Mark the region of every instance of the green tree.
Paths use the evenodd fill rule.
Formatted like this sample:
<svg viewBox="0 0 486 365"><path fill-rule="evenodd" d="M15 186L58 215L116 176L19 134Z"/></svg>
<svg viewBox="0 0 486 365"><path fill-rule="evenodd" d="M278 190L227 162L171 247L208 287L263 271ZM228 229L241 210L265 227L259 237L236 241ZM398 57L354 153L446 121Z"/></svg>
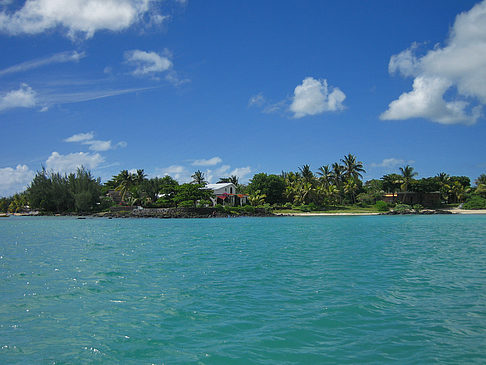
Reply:
<svg viewBox="0 0 486 365"><path fill-rule="evenodd" d="M362 178L362 173L366 172L361 161L357 161L355 156L351 154L346 155L348 156L344 156L344 159L341 159L342 164L343 162L344 168L344 174L347 180L350 178L357 180Z"/></svg>
<svg viewBox="0 0 486 365"><path fill-rule="evenodd" d="M405 165L407 166L401 167L398 169L400 170L402 177L402 183L401 187L402 191L408 191L408 186L413 179L414 177L418 175L418 173L414 171L414 168L409 165Z"/></svg>
<svg viewBox="0 0 486 365"><path fill-rule="evenodd" d="M477 185L481 185L480 184L486 185L486 174L482 174L475 180L475 184Z"/></svg>
<svg viewBox="0 0 486 365"><path fill-rule="evenodd" d="M383 190L386 192L395 194L396 192L400 190L400 187L402 183L402 178L400 175L393 173L394 174L389 174L385 175L381 178L382 182Z"/></svg>
<svg viewBox="0 0 486 365"><path fill-rule="evenodd" d="M133 174L129 173L128 170L122 170L119 175L118 174L115 180L116 180L117 185L115 189L115 190L120 192L123 201L125 201L128 195L129 196L130 195L130 191L131 189L134 185L134 178Z"/></svg>
<svg viewBox="0 0 486 365"><path fill-rule="evenodd" d="M305 183L309 183L313 184L315 178L313 173L310 168L310 165L306 164L301 167L299 167L300 174L302 178L302 179Z"/></svg>
<svg viewBox="0 0 486 365"><path fill-rule="evenodd" d="M319 179L322 185L327 188L331 183L332 181L332 171L329 165L322 165L318 170L316 174L320 176Z"/></svg>
<svg viewBox="0 0 486 365"><path fill-rule="evenodd" d="M192 183L194 184L201 185L205 185L207 184L207 180L206 182L204 174L202 171L198 170L194 172L194 174L190 177L193 179Z"/></svg>
<svg viewBox="0 0 486 365"><path fill-rule="evenodd" d="M248 190L250 194L254 193L259 190L262 194L266 195L266 201L271 204L280 203L284 202L284 192L286 188L285 180L280 176L271 174L270 176L265 173L260 173L253 176L248 185Z"/></svg>
<svg viewBox="0 0 486 365"><path fill-rule="evenodd" d="M356 179L351 176L345 181L344 186L344 192L349 195L351 202L354 204L356 202L356 198L355 198L357 190L358 190L358 186L356 182Z"/></svg>
<svg viewBox="0 0 486 365"><path fill-rule="evenodd" d="M237 188L239 184L238 182L238 178L236 175L232 175L228 177L221 177L218 181L217 183L233 183Z"/></svg>
<svg viewBox="0 0 486 365"><path fill-rule="evenodd" d="M248 196L248 200L252 206L254 206L263 205L265 202L266 195L261 193L261 191L259 190L257 190L253 192Z"/></svg>
<svg viewBox="0 0 486 365"><path fill-rule="evenodd" d="M184 184L180 185L175 188L175 195L173 199L176 204L179 205L183 202L192 202L194 207L195 207L198 200L209 200L212 195L212 191L205 189L203 184L195 184L191 183L189 184ZM182 204L187 206L186 203Z"/></svg>

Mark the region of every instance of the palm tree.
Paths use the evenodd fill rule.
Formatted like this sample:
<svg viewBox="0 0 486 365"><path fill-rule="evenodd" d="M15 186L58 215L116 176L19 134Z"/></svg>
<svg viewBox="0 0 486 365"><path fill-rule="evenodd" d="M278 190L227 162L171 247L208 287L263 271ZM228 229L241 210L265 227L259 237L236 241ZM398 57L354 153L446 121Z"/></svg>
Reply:
<svg viewBox="0 0 486 365"><path fill-rule="evenodd" d="M441 194L442 199L449 201L450 182L450 176L444 172L440 172L436 177L437 180L439 185L439 189Z"/></svg>
<svg viewBox="0 0 486 365"><path fill-rule="evenodd" d="M122 201L125 201L125 198L127 194L129 194L130 190L133 185L134 181L132 173L131 175L127 170L122 170L118 176L116 177L117 183L118 184L115 190L120 192L121 194Z"/></svg>
<svg viewBox="0 0 486 365"><path fill-rule="evenodd" d="M400 167L399 169L402 175L402 180L403 182L401 187L402 191L407 191L409 183L413 180L413 177L418 175L418 173L414 172L414 168L408 165L404 166L406 167Z"/></svg>
<svg viewBox="0 0 486 365"><path fill-rule="evenodd" d="M475 184L479 186L480 185L486 185L486 174L482 174L475 180Z"/></svg>
<svg viewBox="0 0 486 365"><path fill-rule="evenodd" d="M333 163L332 166L332 179L334 183L334 184L340 193L341 193L341 188L343 180L344 172L345 167L337 163ZM341 203L341 194L339 198L339 199Z"/></svg>
<svg viewBox="0 0 486 365"><path fill-rule="evenodd" d="M223 177L219 179L217 183L232 183L236 186L238 186L238 177L234 175L232 175L228 177Z"/></svg>
<svg viewBox="0 0 486 365"><path fill-rule="evenodd" d="M147 175L144 173L144 169L137 169L136 174L134 174L133 180L136 185L139 185L145 181Z"/></svg>
<svg viewBox="0 0 486 365"><path fill-rule="evenodd" d="M340 161L344 164L344 173L347 179L351 178L355 179L362 178L362 174L360 173L364 173L366 172L363 167L363 163L361 161L357 161L355 156L351 154L347 154L349 155L343 157L345 158Z"/></svg>
<svg viewBox="0 0 486 365"><path fill-rule="evenodd" d="M308 204L312 199L314 194L314 190L313 186L311 182L307 182L303 181L297 185L296 188L294 199L295 203Z"/></svg>
<svg viewBox="0 0 486 365"><path fill-rule="evenodd" d="M261 192L260 190L256 190L256 191L248 196L248 200L252 206L254 206L263 205L265 201L266 196L265 194L261 194Z"/></svg>
<svg viewBox="0 0 486 365"><path fill-rule="evenodd" d="M207 184L207 180L206 182L205 179L204 173L199 170L198 170L190 177L193 179L192 183L197 184L205 185Z"/></svg>
<svg viewBox="0 0 486 365"><path fill-rule="evenodd" d="M329 166L330 165L326 165L322 166L318 169L317 174L321 177L319 178L323 184L326 188L330 185L332 177L332 172Z"/></svg>
<svg viewBox="0 0 486 365"><path fill-rule="evenodd" d="M358 188L355 178L349 177L344 184L344 191L345 193L350 195L352 201L354 205L355 202L355 194Z"/></svg>
<svg viewBox="0 0 486 365"><path fill-rule="evenodd" d="M310 168L310 165L306 164L301 167L299 167L300 173L302 177L305 182L312 183L314 179L314 175Z"/></svg>

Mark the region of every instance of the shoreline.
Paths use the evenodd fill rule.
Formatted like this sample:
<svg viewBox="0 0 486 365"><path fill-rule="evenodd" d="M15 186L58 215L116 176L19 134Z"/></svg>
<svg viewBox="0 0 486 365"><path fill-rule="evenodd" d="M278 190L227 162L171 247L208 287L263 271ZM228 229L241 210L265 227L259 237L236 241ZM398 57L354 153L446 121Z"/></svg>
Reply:
<svg viewBox="0 0 486 365"><path fill-rule="evenodd" d="M108 212L89 214L74 214L70 213L66 214L44 215L45 214L20 213L0 214L1 217L16 216L52 216L90 218L158 218L166 219L177 218L216 218L239 217L309 217L324 216L328 217L333 216L366 216L389 215L436 215L440 214L451 215L486 215L486 210L469 210L454 208L453 209L435 210L428 210L417 213L370 212L280 212L269 213L261 212L237 214L232 214L225 212L217 212L209 214L200 212L196 213L187 211L183 209L177 212L150 212L145 211L144 214L139 211L121 212Z"/></svg>
<svg viewBox="0 0 486 365"><path fill-rule="evenodd" d="M377 213L379 212L348 212L350 213L344 212L333 213L329 212L297 212L293 213L274 213L274 215L281 216L365 216L388 215L427 215L423 213L418 213L386 214L390 212ZM446 209L442 210L446 213L433 213L428 215L438 214L472 215L476 214L478 215L482 215L486 214L486 210L469 210L454 208L452 209Z"/></svg>

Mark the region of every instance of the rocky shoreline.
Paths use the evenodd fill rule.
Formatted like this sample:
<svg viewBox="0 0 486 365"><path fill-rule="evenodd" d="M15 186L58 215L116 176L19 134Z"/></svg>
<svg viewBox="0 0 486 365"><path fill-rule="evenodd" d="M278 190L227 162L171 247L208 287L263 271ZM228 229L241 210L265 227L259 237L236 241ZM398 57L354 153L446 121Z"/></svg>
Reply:
<svg viewBox="0 0 486 365"><path fill-rule="evenodd" d="M455 213L449 210L435 209L423 209L425 210L416 211L412 210L394 211L393 210L388 212L380 213L380 215L435 215L440 214L444 215L449 214L455 214Z"/></svg>
<svg viewBox="0 0 486 365"><path fill-rule="evenodd" d="M128 210L119 210L95 214L92 216L114 218L161 218L165 219L174 218L213 218L236 217L244 216L267 217L274 216L274 214L268 212L264 209L260 208L255 208L254 212L251 213L247 212L240 212L236 213L210 207L206 208L189 208L186 207L182 208L148 208Z"/></svg>

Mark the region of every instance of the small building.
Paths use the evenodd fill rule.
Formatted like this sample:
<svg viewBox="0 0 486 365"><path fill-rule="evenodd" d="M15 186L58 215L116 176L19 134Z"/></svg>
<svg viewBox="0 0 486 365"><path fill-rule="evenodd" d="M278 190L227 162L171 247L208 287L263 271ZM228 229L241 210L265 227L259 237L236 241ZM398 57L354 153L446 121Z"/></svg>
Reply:
<svg viewBox="0 0 486 365"><path fill-rule="evenodd" d="M216 184L207 184L203 189L213 190L213 196L210 198L213 204L213 206L217 204L236 206L239 205L244 205L248 204L247 195L243 194L236 194L236 186L232 183L218 183Z"/></svg>
<svg viewBox="0 0 486 365"><path fill-rule="evenodd" d="M393 203L400 203L409 205L413 205L418 204L428 207L435 207L441 204L441 192L399 192L394 194L384 194L382 198L384 202Z"/></svg>

